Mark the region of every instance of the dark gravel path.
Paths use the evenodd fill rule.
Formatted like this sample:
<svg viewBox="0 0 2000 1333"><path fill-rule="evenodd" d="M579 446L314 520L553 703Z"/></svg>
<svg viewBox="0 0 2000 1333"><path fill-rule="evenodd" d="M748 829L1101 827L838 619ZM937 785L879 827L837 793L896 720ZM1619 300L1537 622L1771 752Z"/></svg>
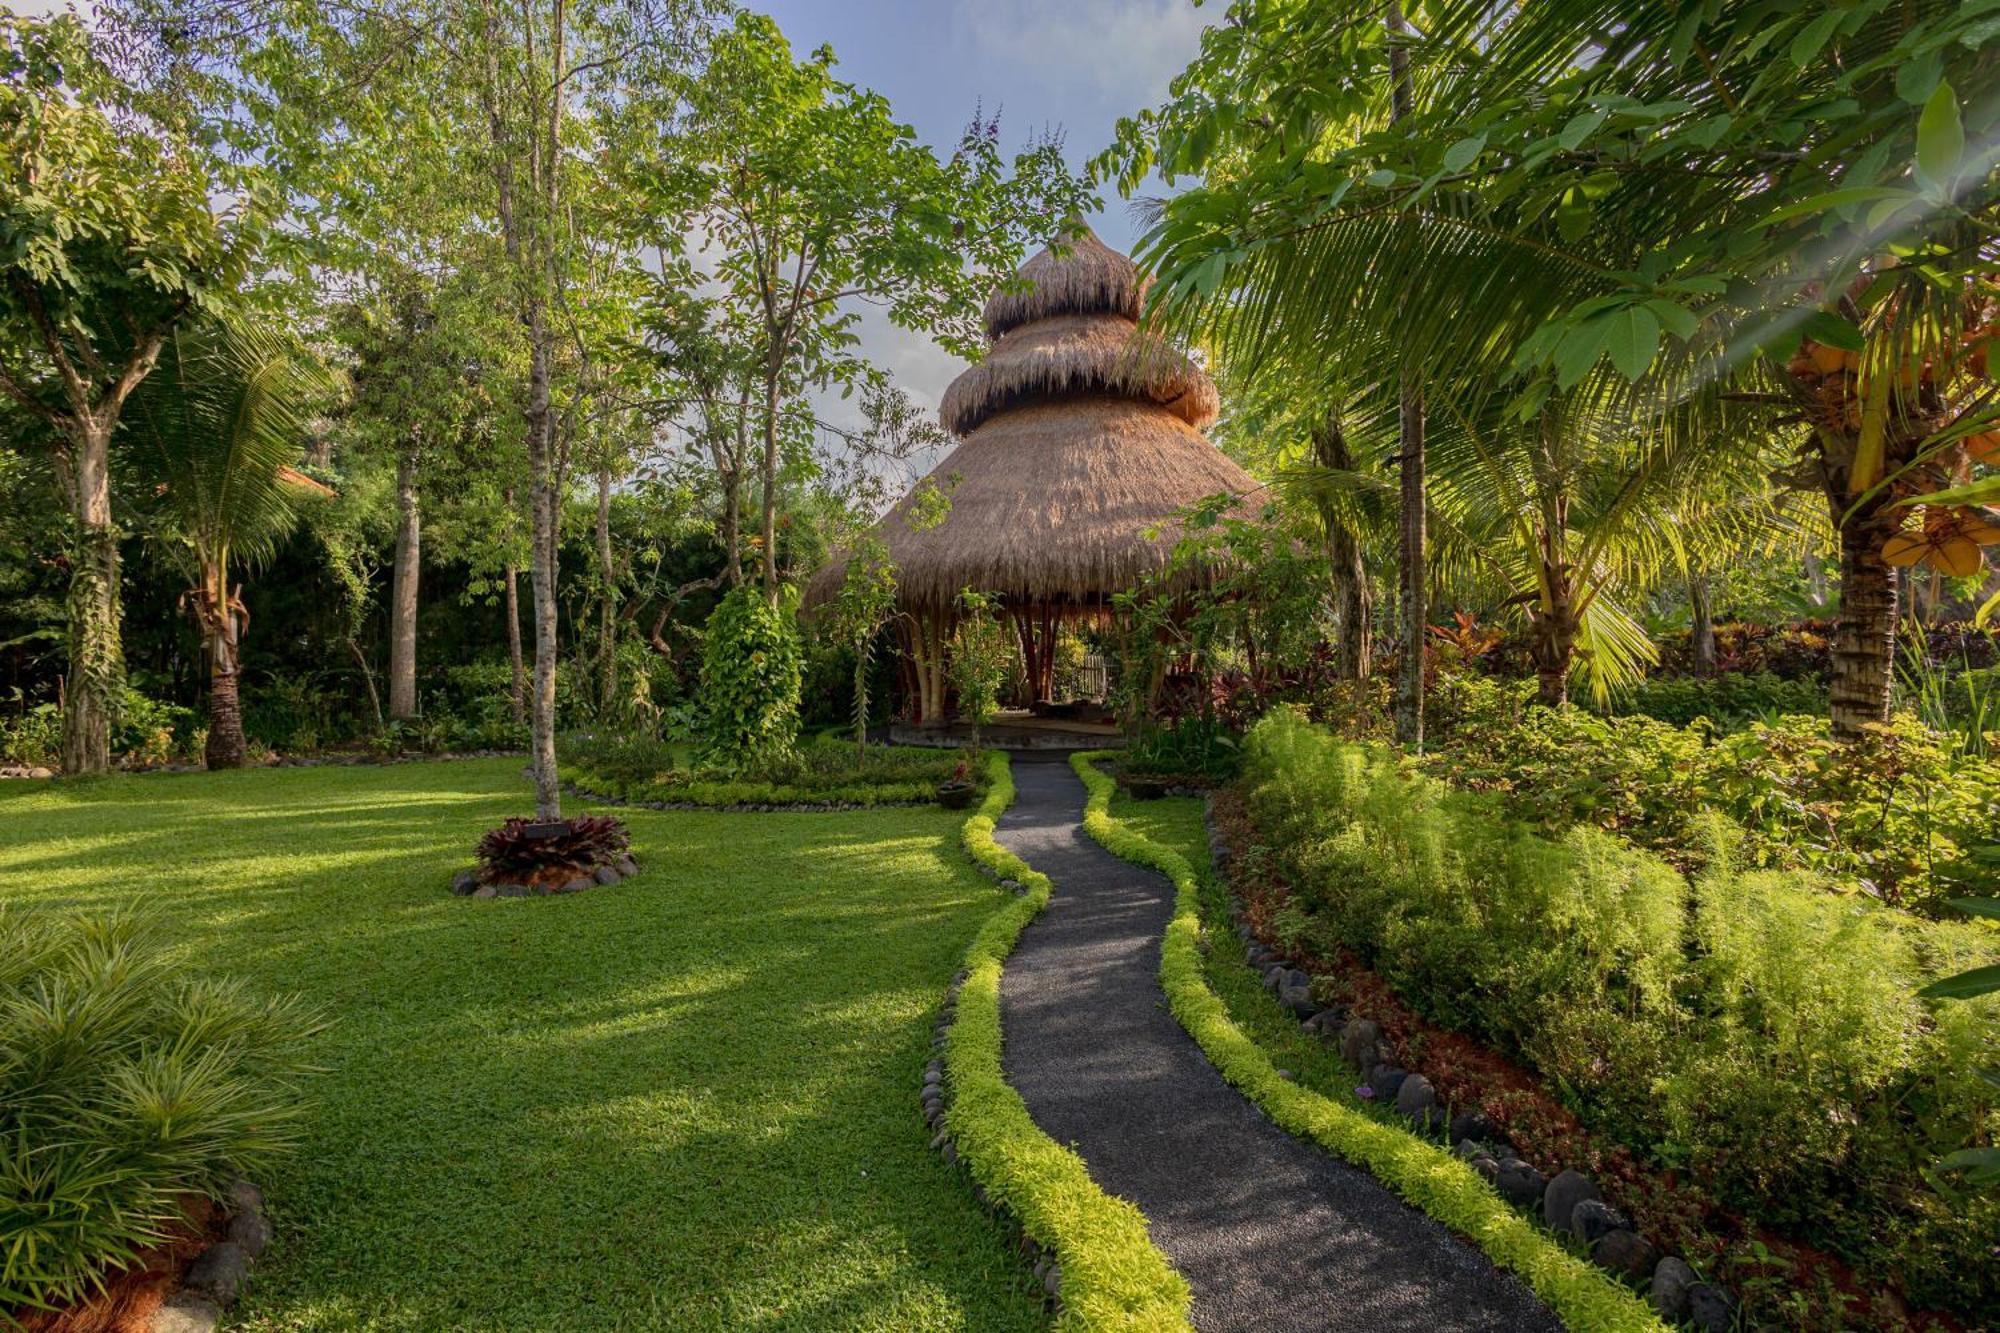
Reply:
<svg viewBox="0 0 2000 1333"><path fill-rule="evenodd" d="M1369 1333L1559 1330L1561 1325L1518 1279L1495 1268L1479 1251L1394 1197L1371 1177L1279 1129L1223 1080L1170 1013L1157 979L1161 937L1172 912L1167 881L1109 855L1081 830L1084 789L1065 761L1015 756L1018 802L999 822L998 840L1054 880L1051 906L1026 932L1004 968L1002 1001L1005 1073L1045 1132L1080 1152L1100 1186L1142 1208L1157 1242L1193 1287L1193 1319L1200 1330L1365 1330Z"/></svg>

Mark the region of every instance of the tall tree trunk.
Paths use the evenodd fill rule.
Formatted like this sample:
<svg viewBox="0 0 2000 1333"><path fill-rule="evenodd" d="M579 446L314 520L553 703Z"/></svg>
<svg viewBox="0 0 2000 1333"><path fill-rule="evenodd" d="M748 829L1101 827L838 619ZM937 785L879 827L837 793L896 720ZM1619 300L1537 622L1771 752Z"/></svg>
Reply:
<svg viewBox="0 0 2000 1333"><path fill-rule="evenodd" d="M1424 405L1419 391L1406 383L1400 401L1400 519L1399 664L1395 705L1395 732L1400 743L1420 751L1424 743L1425 644L1427 635L1427 570L1426 555L1427 515Z"/></svg>
<svg viewBox="0 0 2000 1333"><path fill-rule="evenodd" d="M1330 573L1334 585L1339 635L1336 668L1342 679L1366 680L1369 675L1372 655L1372 609L1367 577L1358 536L1323 495L1318 506L1327 546ZM1329 470L1350 471L1355 464L1337 417L1330 411L1312 440L1317 464Z"/></svg>
<svg viewBox="0 0 2000 1333"><path fill-rule="evenodd" d="M1547 602L1536 611L1530 627L1529 651L1538 679L1538 702L1549 707L1558 707L1568 702L1567 685L1574 664L1575 648L1580 626L1570 587L1558 571L1549 571L1548 586L1550 590Z"/></svg>
<svg viewBox="0 0 2000 1333"><path fill-rule="evenodd" d="M607 465L599 470L595 533L600 589L599 644L599 706L607 715L615 705L618 688L616 652L616 600L615 571L610 535L612 473Z"/></svg>
<svg viewBox="0 0 2000 1333"><path fill-rule="evenodd" d="M1421 751L1424 741L1424 651L1427 632L1427 607L1425 410L1420 386L1406 369L1402 376L1399 417L1400 514L1400 657L1395 706L1395 731L1399 742ZM1389 55L1392 77L1393 121L1400 122L1413 113L1413 91L1407 51L1400 40L1410 32L1399 2L1390 0L1384 17L1392 39Z"/></svg>
<svg viewBox="0 0 2000 1333"><path fill-rule="evenodd" d="M420 566L421 522L417 482L419 462L418 439L413 432L399 452L396 483L397 525L390 608L389 717L393 720L407 720L417 715L416 661Z"/></svg>
<svg viewBox="0 0 2000 1333"><path fill-rule="evenodd" d="M519 569L510 559L504 569L505 610L510 669L509 699L513 721L517 726L525 721L527 696L519 604Z"/></svg>
<svg viewBox="0 0 2000 1333"><path fill-rule="evenodd" d="M1710 597L1710 585L1705 571L1698 570L1690 575L1688 586L1692 624L1691 635L1692 656L1696 672L1702 675L1713 675L1717 667L1717 648Z"/></svg>
<svg viewBox="0 0 2000 1333"><path fill-rule="evenodd" d="M243 768L248 753L242 722L240 691L240 621L228 588L226 568L204 571L199 614L207 642L210 673L208 708L209 727L204 756L207 767L212 770Z"/></svg>
<svg viewBox="0 0 2000 1333"><path fill-rule="evenodd" d="M561 819L561 797L554 744L556 697L557 625L557 511L549 339L540 307L532 313L528 423L533 552L531 574L534 645L531 748L538 820L551 821Z"/></svg>
<svg viewBox="0 0 2000 1333"><path fill-rule="evenodd" d="M762 476L763 513L762 518L762 587L768 601L775 606L778 598L776 538L776 490L778 463L778 412L781 363L775 350L766 371L766 384Z"/></svg>
<svg viewBox="0 0 2000 1333"><path fill-rule="evenodd" d="M1832 645L1831 715L1834 735L1841 740L1859 739L1868 724L1885 722L1889 715L1893 677L1898 604L1895 572L1882 558L1882 548L1893 526L1881 517L1885 504L1876 500L1839 527L1841 550L1840 608ZM1831 499L1836 524L1847 506L1840 496Z"/></svg>
<svg viewBox="0 0 2000 1333"><path fill-rule="evenodd" d="M117 533L112 521L108 472L112 422L83 415L70 432L73 457L67 477L76 535L68 599L68 665L63 714L63 772L70 774L102 773L110 767L110 730L121 704L124 679L120 617L120 556Z"/></svg>

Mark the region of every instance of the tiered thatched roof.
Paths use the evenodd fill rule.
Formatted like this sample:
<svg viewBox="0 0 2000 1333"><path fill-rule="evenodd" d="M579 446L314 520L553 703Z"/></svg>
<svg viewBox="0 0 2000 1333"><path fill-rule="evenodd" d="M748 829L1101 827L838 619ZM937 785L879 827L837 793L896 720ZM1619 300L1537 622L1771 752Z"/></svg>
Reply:
<svg viewBox="0 0 2000 1333"><path fill-rule="evenodd" d="M1219 411L1210 377L1182 353L1139 334L1137 319L1147 283L1130 259L1111 250L1081 224L1065 241L1033 257L1020 272L1033 287L998 291L984 309L991 350L949 387L941 407L944 424L964 441L875 528L895 562L903 606L946 606L965 588L999 594L1014 606L1095 607L1164 565L1178 534L1175 512L1217 492L1247 493L1256 482L1199 433ZM949 499L949 515L933 528L913 527L909 520L917 495L934 488ZM806 601L820 602L837 591L845 563L838 560L813 579Z"/></svg>

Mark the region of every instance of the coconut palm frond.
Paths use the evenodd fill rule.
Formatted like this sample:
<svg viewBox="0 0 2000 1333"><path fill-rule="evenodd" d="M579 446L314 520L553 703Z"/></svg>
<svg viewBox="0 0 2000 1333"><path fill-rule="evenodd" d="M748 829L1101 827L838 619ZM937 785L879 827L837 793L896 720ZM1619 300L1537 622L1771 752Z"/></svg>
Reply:
<svg viewBox="0 0 2000 1333"><path fill-rule="evenodd" d="M165 523L192 569L232 562L255 565L269 559L297 519L301 489L287 473L298 462L309 433L304 413L324 381L304 352L273 332L211 320L179 330L163 348L159 366L137 390L125 412L123 430L143 466L153 474Z"/></svg>

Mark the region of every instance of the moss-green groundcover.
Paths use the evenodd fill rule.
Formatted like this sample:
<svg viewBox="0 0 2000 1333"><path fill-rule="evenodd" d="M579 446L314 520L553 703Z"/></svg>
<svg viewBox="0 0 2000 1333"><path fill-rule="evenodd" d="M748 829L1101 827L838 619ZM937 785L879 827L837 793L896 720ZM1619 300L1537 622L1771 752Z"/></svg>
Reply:
<svg viewBox="0 0 2000 1333"><path fill-rule="evenodd" d="M644 873L626 884L566 897L483 901L451 898L445 887L481 830L525 807L517 760L120 778L74 784L0 784L0 901L83 911L152 902L191 968L218 968L268 990L299 992L334 1020L311 1053L321 1066L302 1152L264 1182L280 1232L237 1314L245 1329L1022 1329L1043 1325L1040 1302L1005 1233L928 1147L916 1097L936 1002L974 933L1003 900L957 850L960 817L934 809L763 815L625 811Z"/></svg>

